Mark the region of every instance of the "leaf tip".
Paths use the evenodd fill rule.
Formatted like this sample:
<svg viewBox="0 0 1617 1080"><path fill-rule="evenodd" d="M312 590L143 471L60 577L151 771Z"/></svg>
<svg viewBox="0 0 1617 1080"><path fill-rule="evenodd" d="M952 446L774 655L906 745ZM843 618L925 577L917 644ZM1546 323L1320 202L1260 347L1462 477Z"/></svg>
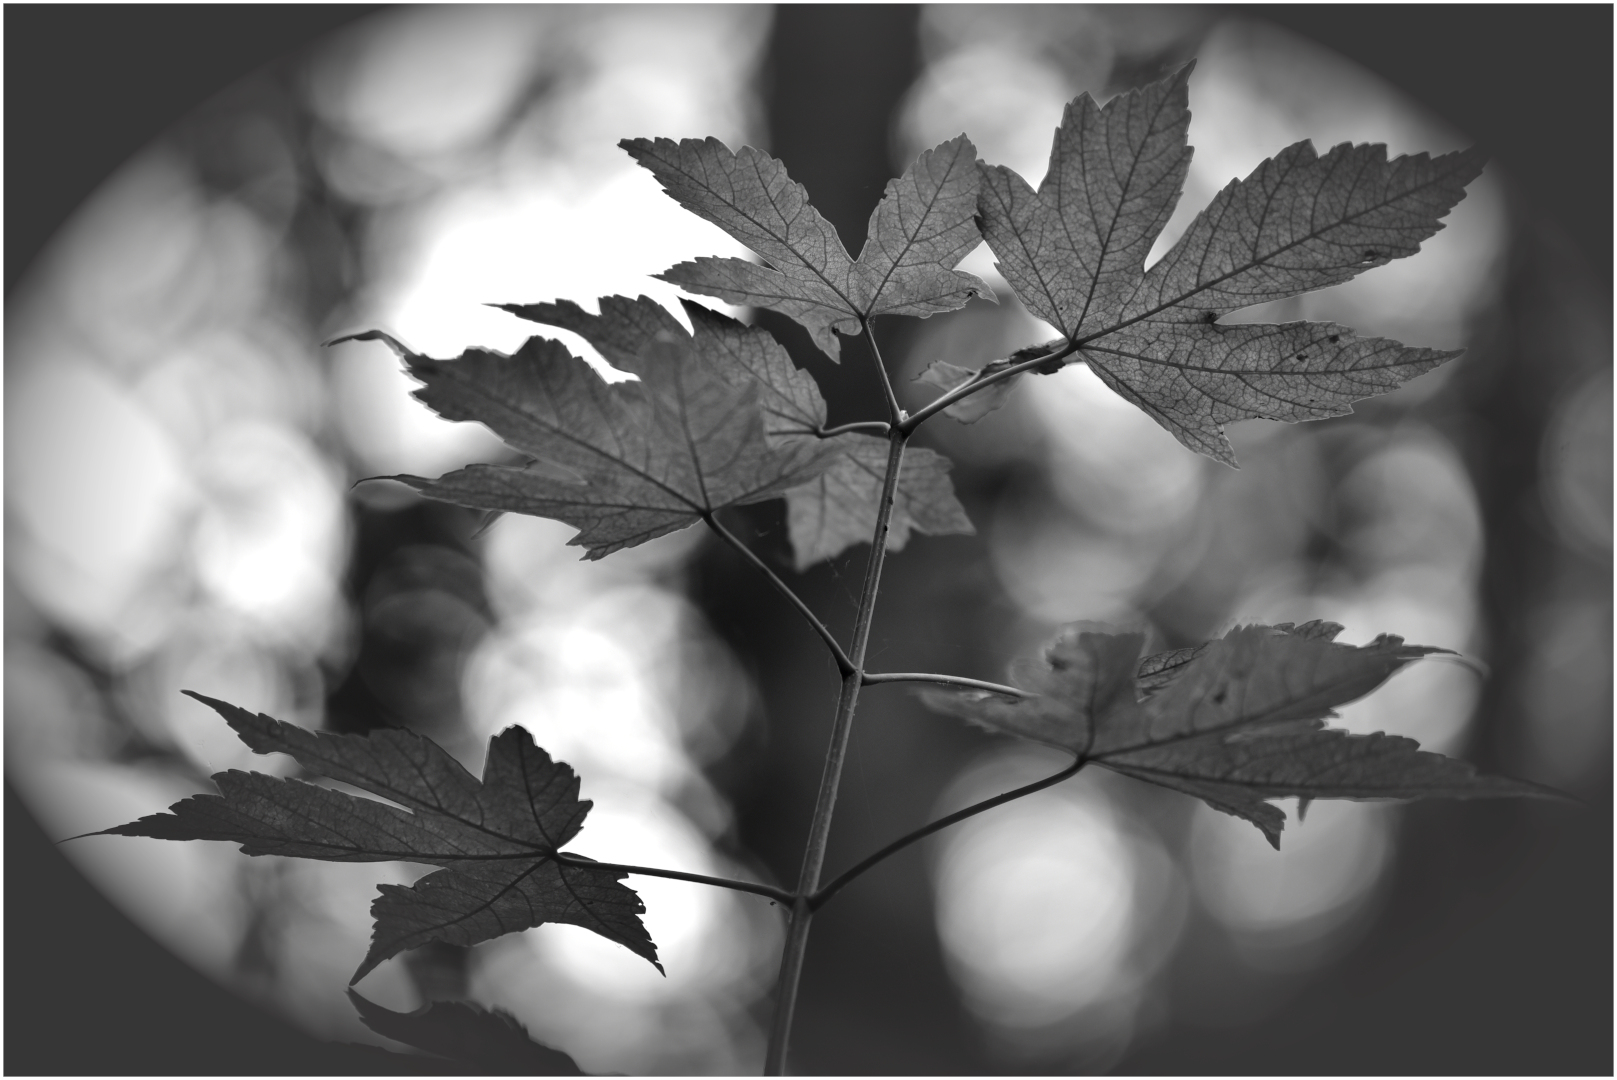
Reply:
<svg viewBox="0 0 1617 1080"><path fill-rule="evenodd" d="M324 341L321 346L328 348L344 343L352 342L381 341L391 349L401 358L409 358L413 353L397 339L383 331L371 329L340 336Z"/></svg>

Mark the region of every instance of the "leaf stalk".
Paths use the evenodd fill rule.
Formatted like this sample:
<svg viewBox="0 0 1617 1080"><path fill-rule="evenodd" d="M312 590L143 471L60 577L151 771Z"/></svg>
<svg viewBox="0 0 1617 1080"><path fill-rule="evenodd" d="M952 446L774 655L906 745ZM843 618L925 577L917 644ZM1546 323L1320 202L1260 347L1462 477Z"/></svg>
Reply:
<svg viewBox="0 0 1617 1080"><path fill-rule="evenodd" d="M977 814L1034 793L1061 782L1076 774L1086 762L1086 758L1077 755L1071 765L1059 772L1027 785L982 801L930 823L892 842L859 863L807 898L810 910L817 910L843 888L864 873L897 852L930 835Z"/></svg>
<svg viewBox="0 0 1617 1080"><path fill-rule="evenodd" d="M665 878L703 884L756 894L788 906L794 904L795 898L790 892L772 886L678 871L599 861L557 851L553 857L559 863L570 866L620 871L630 874Z"/></svg>
<svg viewBox="0 0 1617 1080"><path fill-rule="evenodd" d="M864 678L865 685L874 685L888 683L921 682L942 684L982 690L1019 698L1030 698L1037 695L1013 686L965 677L936 673L907 673L865 673Z"/></svg>
<svg viewBox="0 0 1617 1080"><path fill-rule="evenodd" d="M868 315L861 319L862 327L874 359L874 364L879 375L893 425L902 425L907 415L898 401L875 337L873 325Z"/></svg>
<svg viewBox="0 0 1617 1080"><path fill-rule="evenodd" d="M959 401L995 383L1064 358L1077 351L1079 345L1069 340L1062 348L1054 352L1024 361L965 384L946 393L900 422L897 426L907 435L913 432L921 423Z"/></svg>
<svg viewBox="0 0 1617 1080"><path fill-rule="evenodd" d="M845 679L855 671L855 666L829 629L798 595L755 553L718 521L712 512L702 514L702 518L710 528L763 574L777 590L794 606L826 644L838 666L839 674Z"/></svg>
<svg viewBox="0 0 1617 1080"><path fill-rule="evenodd" d="M862 432L886 436L891 428L890 424L884 421L866 421L849 423L830 428L818 427L812 433L822 439L829 439L845 433L856 432Z"/></svg>

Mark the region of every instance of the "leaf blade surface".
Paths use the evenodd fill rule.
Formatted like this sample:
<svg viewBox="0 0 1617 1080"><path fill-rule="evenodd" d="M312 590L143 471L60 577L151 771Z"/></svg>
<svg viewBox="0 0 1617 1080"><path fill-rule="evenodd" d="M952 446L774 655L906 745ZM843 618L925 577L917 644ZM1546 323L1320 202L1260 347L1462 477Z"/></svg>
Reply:
<svg viewBox="0 0 1617 1080"><path fill-rule="evenodd" d="M889 453L886 439L851 432L825 441L840 454L832 466L808 483L786 492L788 528L799 572L818 562L833 558L855 544L871 542ZM972 534L976 531L954 493L947 458L926 448L907 449L895 493L886 544L888 551L899 551L907 544L912 529L931 535Z"/></svg>
<svg viewBox="0 0 1617 1080"><path fill-rule="evenodd" d="M999 269L1030 311L1072 339L1111 324L1138 284L1141 264L1178 200L1192 154L1185 140L1189 122L1188 79L1194 65L1189 63L1169 78L1117 96L1101 108L1086 91L1067 105L1054 137L1047 174L1037 191L1006 166L983 166L980 210L985 238L999 260Z"/></svg>
<svg viewBox="0 0 1617 1080"><path fill-rule="evenodd" d="M982 691L925 690L923 697L932 707L996 730L1066 749L1095 764L1200 798L1216 809L1253 821L1277 848L1285 817L1269 798L1560 797L1548 788L1504 777L1478 775L1469 764L1419 749L1413 740L1384 734L1354 735L1324 727L1334 708L1367 694L1411 660L1443 650L1408 645L1390 634L1358 647L1335 643L1336 624L1311 623L1300 626L1245 626L1201 646L1138 659L1143 634L1108 632L1081 624L1066 631L1038 659L1013 665L1012 682L1032 694L1023 699Z"/></svg>
<svg viewBox="0 0 1617 1080"><path fill-rule="evenodd" d="M451 362L416 355L383 334L368 333L389 343L424 384L414 395L447 419L482 421L515 448L537 460L528 466L474 465L434 480L411 476L396 477L429 497L483 510L510 511L557 518L581 530L569 543L583 545L590 560L689 525L723 507L775 498L829 466L829 455L811 443L772 444L766 439L755 386L728 383L701 360L691 339L682 332L657 332L636 353L619 355L640 380L610 384L554 341L533 337L514 355L473 348Z"/></svg>
<svg viewBox="0 0 1617 1080"><path fill-rule="evenodd" d="M764 329L748 326L696 304L683 305L693 325L692 352L719 379L739 391L754 390L762 412L765 439L769 446L818 455L826 464L815 476L785 491L789 534L799 572L871 538L888 453L885 440L851 432L823 439L826 404L811 374L795 365L783 347ZM592 315L571 302L503 306L522 317L579 333L615 365L628 369L673 319L661 306L644 296L632 301L622 297L601 298L601 315ZM888 537L889 550L901 550L913 529L934 535L973 533L974 529L954 493L947 459L929 449L911 448L900 476ZM535 486L553 484L542 478L527 482Z"/></svg>
<svg viewBox="0 0 1617 1080"><path fill-rule="evenodd" d="M1070 363L1088 362L1111 389L1142 409L1190 449L1235 467L1236 461L1223 427L1234 420L1264 418L1295 422L1344 414L1355 400L1386 393L1460 354L1365 338L1327 324L1219 326L1218 317L1238 309L1327 287L1420 249L1481 170L1485 158L1476 150L1388 159L1385 146L1341 144L1320 155L1308 141L1292 145L1220 191L1162 258L1146 270L1143 261L1176 202L1189 163L1187 66L1166 79L1116 97L1100 108L1085 94L1069 104L1053 141L1048 174L1037 192L1008 168L983 164L979 202L984 236L1025 307L1061 330L1071 345ZM1007 390L997 384L976 396L993 395L979 407L968 396L948 409L957 419L979 416L1001 402ZM930 381L940 385L962 373L939 371Z"/></svg>
<svg viewBox="0 0 1617 1080"><path fill-rule="evenodd" d="M902 176L890 182L870 219L866 243L857 261L849 256L834 227L813 208L802 185L791 181L782 162L750 146L734 152L717 140L625 139L619 145L657 178L667 193L687 209L717 225L761 256L766 266L732 258L702 257L675 265L658 277L681 288L739 304L777 310L804 325L818 348L833 360L841 360L837 334L854 336L876 315L904 314L923 317L962 306L975 296L994 301L992 290L977 277L953 268L980 241L974 219L978 181L971 142L960 136L922 154Z"/></svg>
<svg viewBox="0 0 1617 1080"><path fill-rule="evenodd" d="M364 737L310 732L202 695L191 695L219 712L255 753L286 752L310 769L406 804L403 808L292 779L231 770L212 777L221 794L194 796L174 804L169 811L105 830L107 834L175 840L224 840L238 843L247 855L277 855L343 862L403 860L442 866L411 886L382 885L372 909L375 920L372 945L350 982L356 982L397 952L438 940L467 945L548 922L576 923L624 946L660 968L655 947L638 916L644 909L637 895L621 882L625 872L559 861L558 849L576 835L591 804L578 798L578 778L567 765L552 760L522 728L512 727L492 738L480 781L429 740L409 732L387 731Z"/></svg>

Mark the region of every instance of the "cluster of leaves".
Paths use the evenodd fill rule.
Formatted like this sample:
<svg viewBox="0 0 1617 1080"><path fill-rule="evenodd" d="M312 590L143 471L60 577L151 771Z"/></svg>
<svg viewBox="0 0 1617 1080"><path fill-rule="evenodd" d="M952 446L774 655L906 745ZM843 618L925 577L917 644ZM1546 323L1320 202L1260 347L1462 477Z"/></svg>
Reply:
<svg viewBox="0 0 1617 1080"><path fill-rule="evenodd" d="M702 521L729 507L783 497L799 570L874 537L884 486L896 483L887 546L901 548L909 535L971 532L940 454L902 447L917 425L940 410L969 423L1002 405L1017 377L1082 362L1191 449L1233 466L1224 424L1253 416L1292 421L1335 415L1457 355L1356 335L1334 324L1220 325L1224 313L1336 283L1419 249L1482 166L1475 152L1387 160L1384 147L1340 145L1322 156L1300 142L1225 188L1149 271L1143 264L1178 200L1189 162L1188 68L1100 107L1086 93L1067 106L1039 189L1004 167L983 164L964 135L925 153L885 191L856 260L777 159L750 147L734 153L717 140L626 140L622 145L679 203L743 241L763 262L701 257L661 276L684 289L796 318L831 359L840 359L839 335L868 334L876 315L930 315L994 296L985 283L955 267L983 239L1020 300L1061 335L973 370L935 363L921 378L945 394L911 417L888 391L890 418L828 432L820 389L767 332L687 302L691 330L649 298L604 297L593 314L571 302L498 305L523 319L578 334L630 380L610 381L555 340L534 336L512 355L474 348L449 362L420 355L378 330L339 340L384 340L422 383L415 396L447 419L484 422L525 460L513 465L473 465L438 478L397 477L429 497L484 510L535 514L571 524L591 560ZM588 811L573 773L515 727L492 738L481 781L431 741L404 730L360 736L313 733L197 694L257 753L289 753L306 771L388 800L383 803L312 783L231 770L214 776L219 795L198 795L108 834L239 842L244 852L341 861L407 860L440 866L410 887L381 885L371 946L353 981L401 951L435 941L468 945L551 921L581 925L658 964L625 870L564 852ZM1334 708L1370 692L1410 660L1438 651L1386 635L1360 648L1334 642L1340 626L1240 626L1215 642L1141 658L1144 636L1076 625L1013 673L1014 687L934 675L925 699L938 710L1072 752L1076 759L1189 794L1254 823L1278 847L1285 815L1268 800L1551 794L1524 782L1488 777L1394 735L1355 736L1324 727ZM504 1046L534 1072L572 1069L565 1057L533 1045L509 1016L442 1003L406 1017L355 998L364 1020L381 1033L451 1057Z"/></svg>

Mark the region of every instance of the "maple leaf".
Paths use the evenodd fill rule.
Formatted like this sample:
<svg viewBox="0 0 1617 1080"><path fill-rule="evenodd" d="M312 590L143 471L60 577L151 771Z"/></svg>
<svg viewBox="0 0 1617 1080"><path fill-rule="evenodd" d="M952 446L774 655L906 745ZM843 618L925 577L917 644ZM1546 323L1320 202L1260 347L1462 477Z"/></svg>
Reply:
<svg viewBox="0 0 1617 1080"><path fill-rule="evenodd" d="M404 360L411 374L425 383L413 395L447 419L481 421L515 449L536 459L529 466L473 465L433 480L407 475L395 477L428 497L478 509L515 512L558 519L581 530L569 543L586 547L585 559L595 559L685 527L723 507L777 498L830 466L835 451L807 441L768 443L757 401L758 387L725 380L695 354L690 338L682 333L656 333L624 366L640 379L611 384L554 340L532 337L513 355L473 348L451 362L417 355L386 334L368 331L336 340L383 340Z"/></svg>
<svg viewBox="0 0 1617 1080"><path fill-rule="evenodd" d="M840 359L840 345L833 332L856 336L865 321L883 314L925 316L962 307L973 296L996 301L985 281L953 268L982 240L975 223L978 181L973 144L963 135L922 154L902 176L889 182L867 225L867 239L857 261L849 256L834 227L809 202L805 188L790 179L782 162L751 146L734 153L719 140L624 139L619 145L657 177L667 193L689 210L719 226L759 255L767 266L732 258L704 257L677 265L658 277L684 289L786 314L804 325L819 348L834 360Z"/></svg>
<svg viewBox="0 0 1617 1080"><path fill-rule="evenodd" d="M1086 92L1068 105L1055 136L1047 175L1036 192L1010 168L981 164L980 221L999 269L1030 311L1057 327L1074 349L1069 362L1087 362L1107 385L1153 417L1187 447L1233 466L1236 460L1222 428L1231 421L1259 417L1293 422L1344 414L1356 400L1386 392L1460 354L1365 337L1334 324L1218 325L1221 314L1328 286L1417 251L1480 172L1484 157L1475 150L1387 159L1385 146L1341 144L1320 157L1308 140L1292 145L1223 189L1164 257L1146 271L1142 262L1176 205L1188 167L1188 82L1192 64L1164 80L1114 98L1102 109Z"/></svg>
<svg viewBox="0 0 1617 1080"><path fill-rule="evenodd" d="M471 1002L435 1001L410 1013L397 1012L376 1004L350 989L347 994L366 1026L380 1035L468 1066L478 1075L585 1075L569 1055L535 1041L515 1017L501 1009L487 1010Z"/></svg>
<svg viewBox="0 0 1617 1080"><path fill-rule="evenodd" d="M1409 645L1387 634L1360 648L1334 642L1339 625L1314 621L1300 626L1244 626L1203 645L1139 659L1144 634L1111 632L1082 623L1066 629L1037 660L1021 660L1012 666L1012 681L1032 696L1020 699L985 691L926 690L922 697L935 708L991 728L1062 748L1120 773L1196 796L1216 809L1250 820L1277 848L1286 815L1268 799L1558 796L1550 789L1508 778L1479 775L1466 763L1421 750L1413 740L1380 733L1362 736L1323 727L1336 707L1369 693L1410 660L1447 650Z"/></svg>
<svg viewBox="0 0 1617 1080"><path fill-rule="evenodd" d="M569 766L551 759L523 728L511 727L491 739L481 782L431 740L407 730L382 730L363 736L311 732L197 693L185 693L219 712L244 743L257 753L286 753L308 770L387 799L392 805L299 781L234 770L214 774L220 795L197 795L170 806L168 813L151 815L101 833L175 840L224 840L238 843L247 855L279 855L341 862L412 861L441 866L409 887L383 884L371 910L375 921L371 947L350 981L355 982L396 953L437 940L465 946L549 922L577 924L630 949L662 970L654 946L638 915L645 909L636 893L620 882L626 873L557 860L561 848L577 834L592 804L577 799L579 781Z"/></svg>
<svg viewBox="0 0 1617 1080"><path fill-rule="evenodd" d="M811 374L797 367L771 334L690 302L683 303L695 331L690 336L692 354L732 387L757 389L766 441L772 446L828 455L828 464L816 477L786 491L788 529L799 571L872 537L888 452L887 440L851 431L822 440L827 407ZM591 314L572 302L496 306L528 320L578 333L615 366L639 374L640 357L648 342L660 335L685 334L668 310L644 295L636 300L616 296L600 298L600 315ZM926 448L911 448L906 455L898 483L887 541L888 550L902 550L912 529L935 535L975 531L952 490L948 459Z"/></svg>

